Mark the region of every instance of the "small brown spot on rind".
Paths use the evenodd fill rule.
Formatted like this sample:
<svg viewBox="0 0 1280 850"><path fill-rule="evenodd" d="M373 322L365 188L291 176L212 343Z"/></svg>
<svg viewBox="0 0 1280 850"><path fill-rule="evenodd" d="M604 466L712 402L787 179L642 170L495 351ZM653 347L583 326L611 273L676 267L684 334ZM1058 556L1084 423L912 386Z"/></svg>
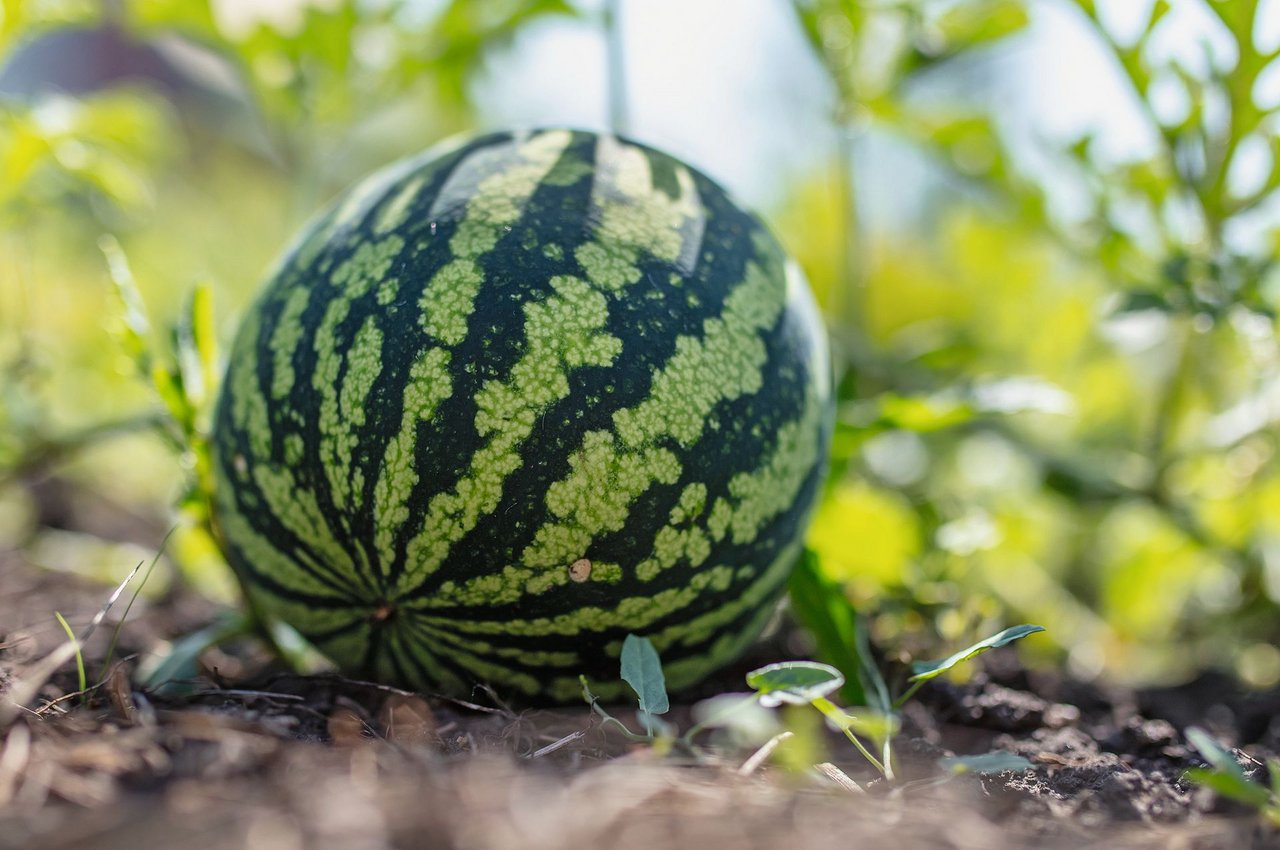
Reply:
<svg viewBox="0 0 1280 850"><path fill-rule="evenodd" d="M395 604L385 601L378 604L370 618L372 623L377 624L384 623L392 618L396 611Z"/></svg>
<svg viewBox="0 0 1280 850"><path fill-rule="evenodd" d="M587 581L590 576L592 568L592 564L590 560L582 557L570 565L568 569L571 580L579 583Z"/></svg>

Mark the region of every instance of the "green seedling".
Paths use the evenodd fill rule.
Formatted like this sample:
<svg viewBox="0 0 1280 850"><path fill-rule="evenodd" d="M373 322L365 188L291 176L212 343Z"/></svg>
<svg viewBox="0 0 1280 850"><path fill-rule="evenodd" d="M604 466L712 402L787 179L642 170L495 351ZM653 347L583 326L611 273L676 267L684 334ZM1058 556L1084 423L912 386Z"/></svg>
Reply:
<svg viewBox="0 0 1280 850"><path fill-rule="evenodd" d="M897 717L872 710L864 712L848 712L826 699L845 684L845 676L833 666L810 661L794 661L771 664L748 673L746 679L761 704L769 707L783 705L811 705L823 714L829 724L840 730L877 771L892 780L892 765L873 755L863 741L863 736L879 747L899 731Z"/></svg>
<svg viewBox="0 0 1280 850"><path fill-rule="evenodd" d="M87 689L87 678L81 643L76 636L73 630L67 621L60 613L55 611L54 616L65 632L69 641L74 647L74 655L77 667L78 683L78 691L83 694Z"/></svg>
<svg viewBox="0 0 1280 850"><path fill-rule="evenodd" d="M1040 626L1026 624L1009 628L940 660L914 663L909 689L893 700L883 676L870 660L871 654L865 629L859 620L854 625L861 690L872 697L866 709L844 709L828 698L846 686L845 674L832 665L811 661L788 661L768 665L747 673L746 682L753 692L742 695L725 695L708 702L697 723L678 738L676 728L659 717L670 709L659 655L648 639L628 634L622 647L620 676L637 695L637 716L644 730L638 733L604 709L592 692L585 676L580 677L584 699L601 719L632 741L659 744L664 750L676 746L695 753L695 736L709 728L732 725L733 716L747 716L751 709L812 705L830 726L842 732L875 769L890 782L895 780L891 742L902 726L897 710L927 681L984 652L1043 630ZM941 759L939 765L952 774L998 772L1031 768L1027 759L1006 752ZM761 726L756 717L752 725Z"/></svg>
<svg viewBox="0 0 1280 850"><path fill-rule="evenodd" d="M1186 737L1210 766L1206 768L1192 768L1185 773L1187 779L1209 788L1219 795L1252 807L1273 827L1280 827L1280 759L1269 759L1267 763L1270 776L1270 787L1249 779L1232 752L1221 745L1203 729L1190 726L1186 731Z"/></svg>
<svg viewBox="0 0 1280 850"><path fill-rule="evenodd" d="M637 716L649 736L653 737L660 723L658 716L668 712L670 706L665 684L665 678L658 653L647 638L640 638L630 633L624 641L620 658L621 664L621 677L635 692L638 702Z"/></svg>
<svg viewBox="0 0 1280 850"><path fill-rule="evenodd" d="M598 698L591 691L586 676L580 676L584 698L605 724L614 727L629 740L640 742L660 742L667 748L674 737L674 728L659 717L670 709L660 657L648 638L628 634L624 641L620 659L620 676L633 690L637 699L637 716L645 732L636 733L601 706Z"/></svg>
<svg viewBox="0 0 1280 850"><path fill-rule="evenodd" d="M1031 634L1046 631L1042 626L1025 624L1011 627L963 649L940 661L916 662L912 664L912 675L909 679L911 686L894 703L894 708L900 708L928 681L964 662L988 650L1003 647Z"/></svg>
<svg viewBox="0 0 1280 850"><path fill-rule="evenodd" d="M829 724L843 733L876 770L891 782L895 779L892 741L900 729L898 711L926 682L991 649L1001 647L1045 629L1039 626L1027 624L1011 627L967 647L941 660L914 663L908 689L894 700L883 676L871 660L870 644L861 621L854 621L854 636L861 690L867 697L868 710L851 712L836 705L827 697L844 687L846 677L835 667L810 661L783 662L766 666L748 674L747 683L756 693L762 705L809 704L822 713ZM942 766L952 772L992 772L1027 769L1031 764L1020 757L998 753L944 760ZM868 747L868 743L880 752L877 757Z"/></svg>

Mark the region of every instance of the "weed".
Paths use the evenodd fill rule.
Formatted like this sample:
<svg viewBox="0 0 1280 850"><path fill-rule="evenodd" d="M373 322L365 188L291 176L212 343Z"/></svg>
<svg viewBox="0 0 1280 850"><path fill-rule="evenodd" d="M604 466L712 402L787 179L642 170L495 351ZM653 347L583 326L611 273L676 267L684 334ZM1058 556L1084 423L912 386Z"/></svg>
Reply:
<svg viewBox="0 0 1280 850"><path fill-rule="evenodd" d="M639 734L605 710L590 689L585 676L581 677L584 698L596 714L631 741L652 743L664 752L675 748L696 754L695 738L708 728L729 725L734 717L745 715L752 706L769 710L784 706L813 706L829 725L840 731L887 781L895 781L892 741L902 728L898 710L928 681L989 650L1009 644L1044 628L1027 624L1010 627L940 660L914 663L908 689L894 700L880 671L872 663L864 626L855 619L856 654L860 662L860 691L871 695L873 702L858 710L845 709L828 699L847 685L845 675L832 665L805 660L778 662L747 673L746 682L753 692L743 695L725 695L713 699L714 708L683 734L657 716L667 712L669 705L659 655L648 639L628 634L621 655L621 678L633 688L638 702L637 715L645 731ZM942 759L938 764L950 773L985 773L1027 769L1032 766L1026 759L1005 752ZM776 734L769 743L781 740Z"/></svg>
<svg viewBox="0 0 1280 850"><path fill-rule="evenodd" d="M1222 797L1237 801L1257 810L1261 817L1274 827L1280 827L1280 759L1269 759L1267 764L1270 777L1270 787L1248 778L1233 753L1221 745L1203 729L1190 726L1186 731L1187 738L1210 766L1206 768L1192 768L1185 773L1187 779L1209 788Z"/></svg>

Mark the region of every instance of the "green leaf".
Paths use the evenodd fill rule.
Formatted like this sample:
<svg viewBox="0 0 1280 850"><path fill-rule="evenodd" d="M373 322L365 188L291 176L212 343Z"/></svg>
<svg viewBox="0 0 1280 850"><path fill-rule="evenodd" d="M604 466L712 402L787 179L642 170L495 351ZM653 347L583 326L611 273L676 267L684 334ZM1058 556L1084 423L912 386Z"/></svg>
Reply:
<svg viewBox="0 0 1280 850"><path fill-rule="evenodd" d="M1248 781L1241 766L1232 752L1217 742L1208 732L1201 728L1192 726L1187 728L1185 734L1187 739L1210 765L1214 769L1220 772L1232 775L1244 781Z"/></svg>
<svg viewBox="0 0 1280 850"><path fill-rule="evenodd" d="M190 681L199 675L198 657L207 649L229 639L250 634L254 632L254 621L249 613L233 612L223 616L209 625L174 641L167 652L149 672L142 675L142 684L146 688L172 695L193 691Z"/></svg>
<svg viewBox="0 0 1280 850"><path fill-rule="evenodd" d="M784 704L804 705L825 697L839 689L846 680L840 671L830 665L808 661L791 661L771 664L747 673L746 683L760 694L760 703L768 708Z"/></svg>
<svg viewBox="0 0 1280 850"><path fill-rule="evenodd" d="M1187 779L1209 788L1221 796L1260 809L1267 807L1271 801L1271 796L1266 788L1235 775L1213 769L1193 768L1184 773Z"/></svg>
<svg viewBox="0 0 1280 850"><path fill-rule="evenodd" d="M191 407L197 411L206 407L213 395L216 382L216 338L214 327L211 289L208 284L201 284L190 292L176 331L178 360L183 390Z"/></svg>
<svg viewBox="0 0 1280 850"><path fill-rule="evenodd" d="M1045 631L1044 626L1024 624L1005 629L997 634L976 643L940 661L917 662L912 665L912 674L910 681L921 681L931 679L951 669L957 665L991 649L1002 647L1031 634Z"/></svg>
<svg viewBox="0 0 1280 850"><path fill-rule="evenodd" d="M905 396L886 392L877 398L878 411L881 422L889 426L919 433L927 433L950 428L970 422L974 417L975 412L971 406L958 398L938 395L926 396Z"/></svg>
<svg viewBox="0 0 1280 850"><path fill-rule="evenodd" d="M1029 20L1028 12L1021 0L991 0L984 3L967 2L954 4L936 21L936 25L945 41L949 52L977 47L1008 36L1025 28Z"/></svg>
<svg viewBox="0 0 1280 850"><path fill-rule="evenodd" d="M624 640L621 656L621 677L636 693L640 710L643 714L658 715L666 713L669 709L669 701L665 685L665 679L659 656L649 639L630 634Z"/></svg>
<svg viewBox="0 0 1280 850"><path fill-rule="evenodd" d="M820 559L816 552L806 547L789 579L789 592L791 610L796 619L814 638L819 658L835 666L846 678L840 694L848 703L865 704L865 697L858 681L859 655L856 643L856 610L840 585L827 577L822 571Z"/></svg>
<svg viewBox="0 0 1280 850"><path fill-rule="evenodd" d="M1005 752L990 752L985 754L942 758L937 762L944 770L956 775L968 773L991 774L1009 771L1022 771L1033 769L1033 764L1024 757Z"/></svg>
<svg viewBox="0 0 1280 850"><path fill-rule="evenodd" d="M122 248L114 236L107 234L100 237L98 244L106 260L109 275L117 301L121 309L122 326L119 335L122 348L134 363L139 374L150 380L154 356L150 340L150 325L139 289Z"/></svg>

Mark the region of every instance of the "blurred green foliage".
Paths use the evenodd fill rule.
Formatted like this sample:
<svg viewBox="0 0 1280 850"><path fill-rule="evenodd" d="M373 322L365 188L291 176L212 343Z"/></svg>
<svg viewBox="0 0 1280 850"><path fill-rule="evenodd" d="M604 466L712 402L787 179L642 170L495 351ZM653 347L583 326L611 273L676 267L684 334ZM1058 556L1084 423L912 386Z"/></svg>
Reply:
<svg viewBox="0 0 1280 850"><path fill-rule="evenodd" d="M922 79L1014 36L1028 21L1028 6L1014 2L868 4L795 0L796 17L839 94L835 120L846 143L833 170L839 186L858 186L859 149L846 140L885 133L913 147L971 192L923 232L873 235L860 225L856 194L823 192L823 180L802 188L780 221L791 234L826 233L825 241L797 237L797 248L837 326L846 356L836 475L810 539L825 568L862 607L879 611L878 632L903 644L972 635L1015 613L1046 624L1080 673L1111 672L1134 679L1175 678L1204 666L1231 666L1257 686L1280 682L1275 442L1277 370L1275 327L1277 215L1264 209L1280 184L1276 103L1260 103L1258 79L1278 53L1261 47L1260 2L1233 0L1197 4L1232 51L1215 50L1206 36L1190 58L1159 46L1171 9L1164 0L1151 4L1136 39L1120 40L1091 1L1074 4L1130 89L1107 96L1132 98L1154 141L1149 153L1127 160L1110 159L1091 134L1039 151L1041 167L1031 169L999 112L912 96ZM1073 209L1056 197L1064 187L1087 200Z"/></svg>
<svg viewBox="0 0 1280 850"><path fill-rule="evenodd" d="M1154 1L1136 34L1121 36L1091 1L1045 0L1073 9L1112 59L1128 90L1098 95L1126 100L1146 123L1152 144L1120 160L1092 134L1026 149L1007 110L920 94L959 63L982 65L1025 37L1037 8L1021 0L792 0L797 28L831 83L833 154L768 214L808 273L833 326L842 394L833 473L811 534L808 594L837 593L844 631L852 606L871 615L872 635L897 651L931 658L1018 620L1044 623L1050 636L1031 650L1064 655L1077 673L1172 680L1205 666L1231 667L1257 686L1280 681L1280 463L1276 458L1280 355L1275 335L1278 161L1276 104L1262 101L1260 79L1276 66L1276 49L1261 45L1255 0L1193 0L1215 32L1191 53L1168 50L1169 4ZM27 483L49 468L139 515L164 517L200 458L179 463L153 434L158 401L136 377L129 346L154 352L158 387L207 385L209 354L194 341L226 336L267 266L303 219L344 184L380 164L476 123L470 84L489 58L533 23L591 13L563 0L247 3L197 0L0 0L0 544L52 552ZM944 193L909 227L879 228L863 194L871 139L889 139L925 158ZM186 340L158 340L115 302L98 240L106 232L118 239L136 274L137 295L154 317L186 316ZM213 595L231 592L208 539L186 533L171 544L187 578ZM131 72L109 80L91 72L93 51L106 51ZM187 293L206 280L211 289L184 308ZM198 434L200 409L177 416ZM217 301L218 325L211 334L208 297Z"/></svg>

